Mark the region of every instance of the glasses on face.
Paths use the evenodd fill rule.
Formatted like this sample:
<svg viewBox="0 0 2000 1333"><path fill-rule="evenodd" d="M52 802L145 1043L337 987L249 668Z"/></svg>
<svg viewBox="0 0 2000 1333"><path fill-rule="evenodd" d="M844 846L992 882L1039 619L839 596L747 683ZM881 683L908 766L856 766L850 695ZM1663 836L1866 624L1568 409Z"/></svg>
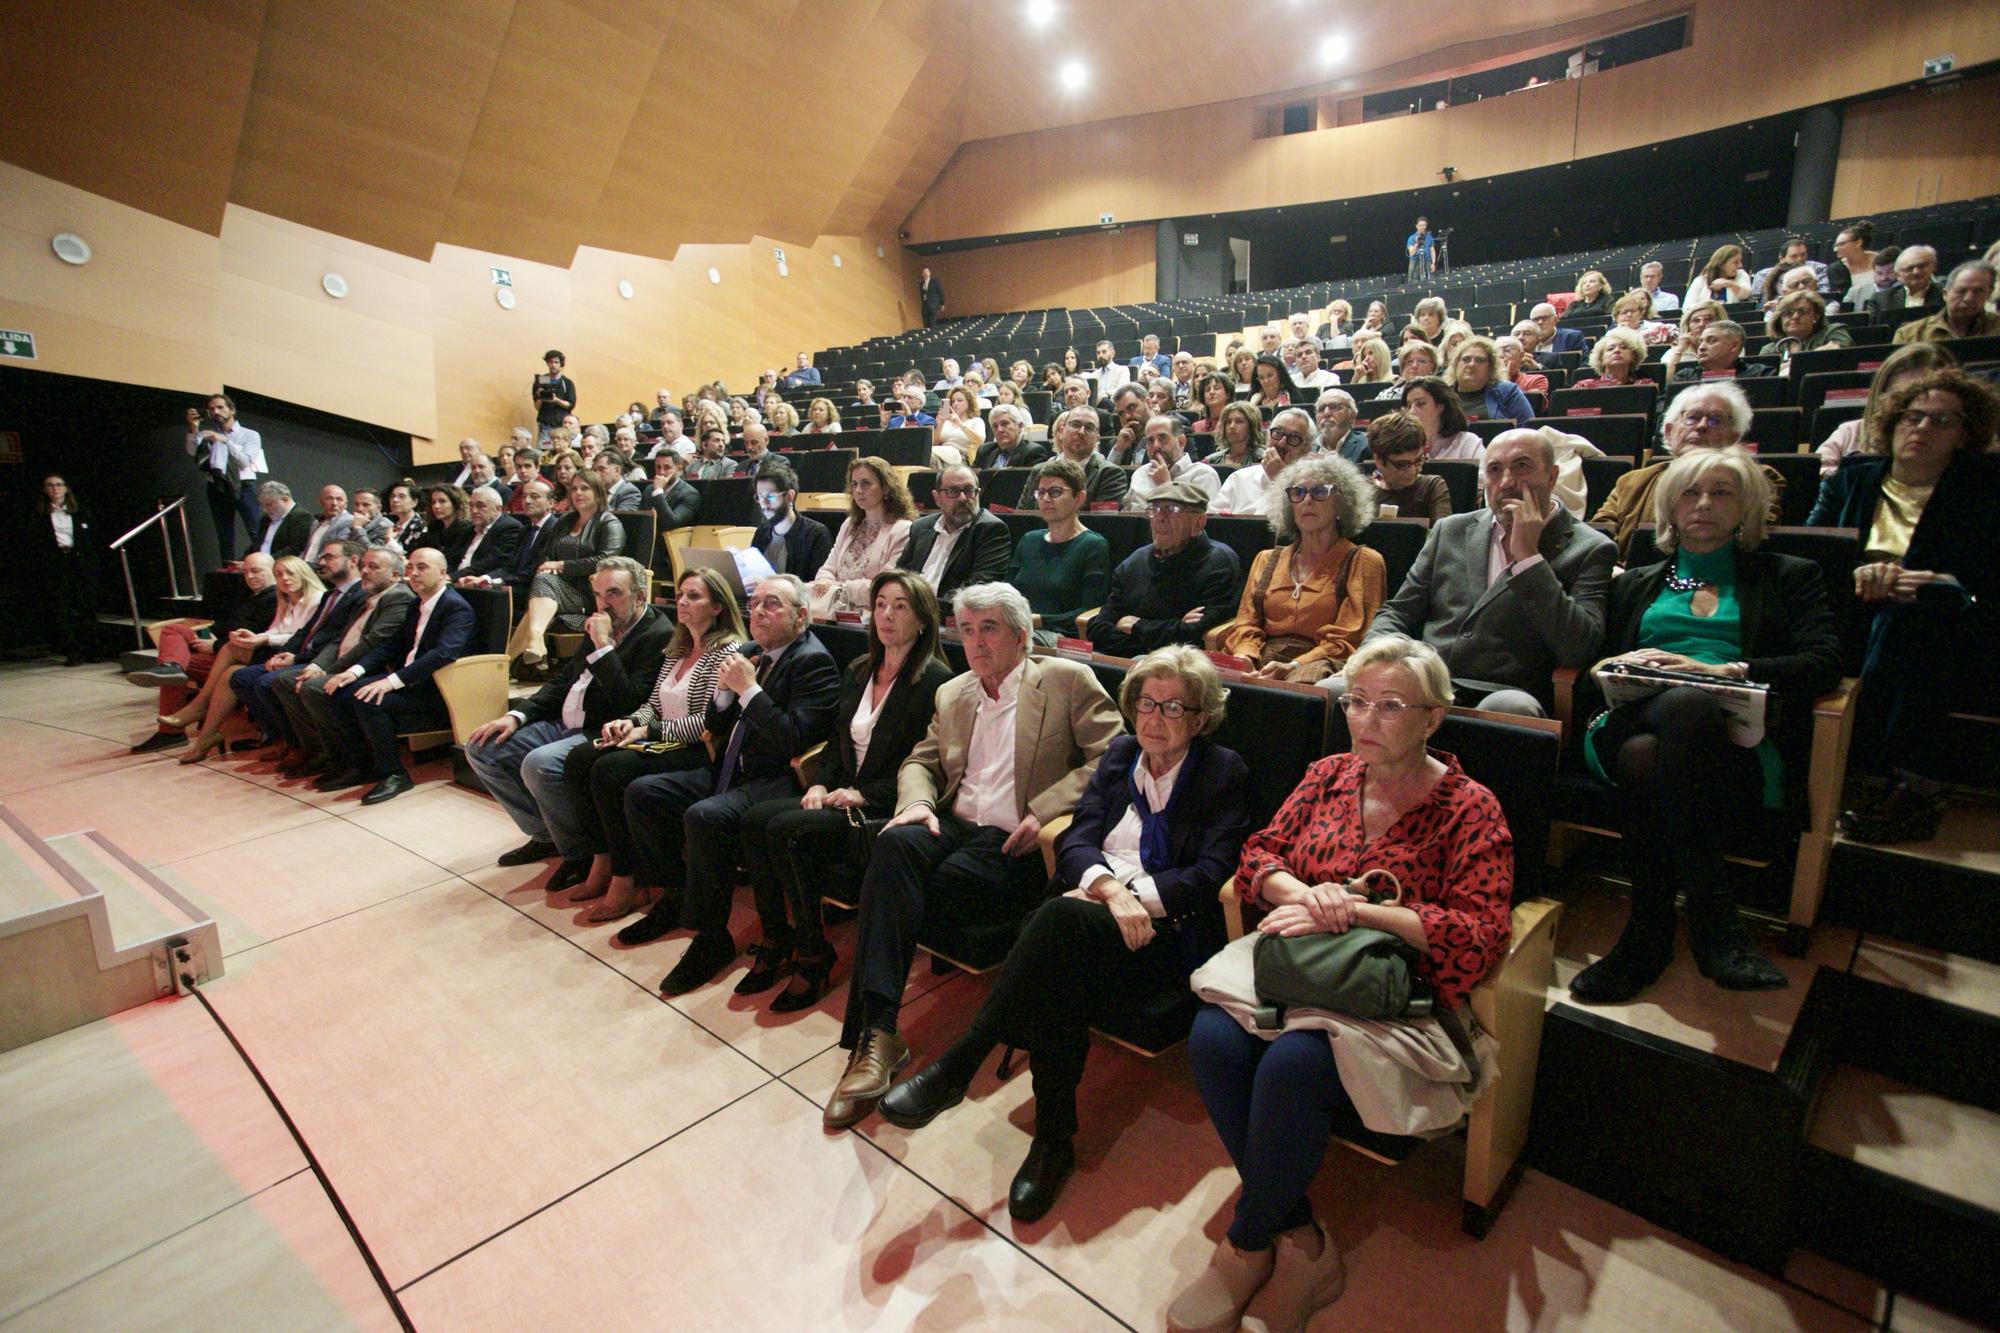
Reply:
<svg viewBox="0 0 2000 1333"><path fill-rule="evenodd" d="M1490 365L1490 359L1483 354L1462 354L1459 359L1462 365Z"/></svg>
<svg viewBox="0 0 2000 1333"><path fill-rule="evenodd" d="M1947 430L1957 427L1964 419L1963 413L1949 410L1928 410L1911 408L1900 413L1895 421L1898 426L1916 428L1928 424Z"/></svg>
<svg viewBox="0 0 2000 1333"><path fill-rule="evenodd" d="M1681 421L1693 426L1718 426L1729 422L1731 418L1726 413L1716 412L1692 411L1683 414Z"/></svg>
<svg viewBox="0 0 2000 1333"><path fill-rule="evenodd" d="M1330 485L1323 483L1308 485L1295 485L1287 488L1286 494L1294 504L1302 503L1308 501L1323 501L1333 494L1333 489Z"/></svg>
<svg viewBox="0 0 2000 1333"><path fill-rule="evenodd" d="M1268 439L1277 444L1304 444L1306 436L1301 432L1284 428L1272 428L1267 433Z"/></svg>
<svg viewBox="0 0 2000 1333"><path fill-rule="evenodd" d="M1058 502L1072 493L1068 487L1058 486L1039 487L1034 493L1035 498L1040 501Z"/></svg>
<svg viewBox="0 0 2000 1333"><path fill-rule="evenodd" d="M1176 701L1160 701L1141 694L1134 703L1135 711L1142 715L1158 713L1170 720L1178 721L1188 714L1199 714L1202 709Z"/></svg>
<svg viewBox="0 0 2000 1333"><path fill-rule="evenodd" d="M1183 503L1171 501L1153 502L1149 507L1150 514L1154 516L1176 517L1190 513L1200 512Z"/></svg>
<svg viewBox="0 0 2000 1333"><path fill-rule="evenodd" d="M955 485L936 488L934 493L938 495L961 497L967 497L977 494L978 488L972 485Z"/></svg>
<svg viewBox="0 0 2000 1333"><path fill-rule="evenodd" d="M1340 707L1349 718L1364 718L1372 713L1377 714L1386 722L1395 722L1405 711L1422 710L1428 706L1407 703L1394 699L1374 701L1347 694L1340 699Z"/></svg>

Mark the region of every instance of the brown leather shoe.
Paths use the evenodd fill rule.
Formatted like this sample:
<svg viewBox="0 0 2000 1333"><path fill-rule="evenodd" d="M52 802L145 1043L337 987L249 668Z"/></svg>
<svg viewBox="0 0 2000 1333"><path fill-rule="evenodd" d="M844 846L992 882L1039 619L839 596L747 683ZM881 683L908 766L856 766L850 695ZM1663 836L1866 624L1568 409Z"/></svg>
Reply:
<svg viewBox="0 0 2000 1333"><path fill-rule="evenodd" d="M866 1118L890 1087L895 1074L910 1061L911 1050L898 1033L868 1027L862 1032L845 1073L823 1113L823 1126L830 1131L844 1130Z"/></svg>

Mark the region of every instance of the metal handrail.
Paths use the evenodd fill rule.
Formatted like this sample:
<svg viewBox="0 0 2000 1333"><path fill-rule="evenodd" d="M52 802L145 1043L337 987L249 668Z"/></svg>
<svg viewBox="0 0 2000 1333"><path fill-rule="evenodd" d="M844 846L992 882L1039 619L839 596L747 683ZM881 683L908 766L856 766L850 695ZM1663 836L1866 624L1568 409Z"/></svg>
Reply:
<svg viewBox="0 0 2000 1333"><path fill-rule="evenodd" d="M199 589L185 511L186 497L177 497L169 503L156 501L156 512L110 543L108 548L118 553L126 587L136 647L144 648L146 641L140 618L129 554L125 548L131 540L155 525L159 527L172 596L177 599L183 596L172 547L171 530L165 521L170 514L178 514L187 566L190 593Z"/></svg>

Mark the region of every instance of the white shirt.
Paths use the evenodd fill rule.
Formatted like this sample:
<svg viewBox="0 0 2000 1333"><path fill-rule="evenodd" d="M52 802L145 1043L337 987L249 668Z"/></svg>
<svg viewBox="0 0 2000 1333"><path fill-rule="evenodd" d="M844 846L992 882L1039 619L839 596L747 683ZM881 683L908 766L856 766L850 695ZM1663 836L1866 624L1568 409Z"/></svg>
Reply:
<svg viewBox="0 0 2000 1333"><path fill-rule="evenodd" d="M1465 460L1479 461L1483 459L1485 444L1477 434L1465 430L1454 437L1446 438L1441 437L1430 441L1426 458L1438 460Z"/></svg>
<svg viewBox="0 0 2000 1333"><path fill-rule="evenodd" d="M449 584L441 584L438 590L428 598L420 601L411 650L406 656L403 666L411 665L418 655L428 620ZM392 689L403 689L403 683L398 672L387 677Z"/></svg>
<svg viewBox="0 0 2000 1333"><path fill-rule="evenodd" d="M321 547L326 540L331 529L341 516L337 514L334 519L322 518L315 520L303 558L309 564L316 562Z"/></svg>
<svg viewBox="0 0 2000 1333"><path fill-rule="evenodd" d="M1167 913L1152 876L1144 871L1140 850L1143 822L1135 801L1119 822L1106 836L1101 848L1105 859L1088 869L1079 879L1079 887L1087 887L1103 876L1109 875L1132 891L1152 917L1162 917ZM1154 778L1142 754L1134 769L1138 786L1150 808L1156 813L1165 810L1185 761L1185 755L1165 775Z"/></svg>
<svg viewBox="0 0 2000 1333"><path fill-rule="evenodd" d="M74 549L74 518L67 510L53 509L50 515L53 532L58 547L62 550Z"/></svg>
<svg viewBox="0 0 2000 1333"><path fill-rule="evenodd" d="M1221 480L1214 468L1204 463L1194 462L1185 453L1170 468L1169 484L1184 481L1192 483L1213 502L1221 487ZM1145 512L1154 491L1161 487L1152 480L1150 461L1137 466L1131 474L1127 497L1122 507L1127 511Z"/></svg>
<svg viewBox="0 0 2000 1333"><path fill-rule="evenodd" d="M276 536L284 521L297 505L288 505L283 512L268 522L262 539L259 545L259 550L265 554L271 554L273 544Z"/></svg>
<svg viewBox="0 0 2000 1333"><path fill-rule="evenodd" d="M475 529L473 537L466 550L459 562L457 568L461 570L469 568L475 553L483 542L484 538L491 530L492 524L488 524L485 529Z"/></svg>
<svg viewBox="0 0 2000 1333"><path fill-rule="evenodd" d="M873 683L872 679L865 683L854 716L850 723L849 734L853 746L855 767L858 771L865 761L873 730L879 715L879 705L872 701ZM887 697L894 687L894 681L889 689L883 692L882 701L886 702Z"/></svg>
<svg viewBox="0 0 2000 1333"><path fill-rule="evenodd" d="M1097 378L1097 397L1101 399L1108 398L1118 390L1131 381L1131 372L1125 365L1114 363L1108 366L1095 369L1093 373Z"/></svg>
<svg viewBox="0 0 2000 1333"><path fill-rule="evenodd" d="M1662 287L1650 293L1651 303L1651 311L1654 315L1676 312L1681 308L1679 298Z"/></svg>
<svg viewBox="0 0 2000 1333"><path fill-rule="evenodd" d="M1017 703L1025 659L1001 681L997 698L989 697L982 683L974 685L978 692L974 729L968 745L966 767L953 808L955 815L972 823L1012 831L1020 822L1015 786L1014 758Z"/></svg>
<svg viewBox="0 0 2000 1333"><path fill-rule="evenodd" d="M1306 388L1317 388L1338 387L1341 382L1337 374L1331 370L1321 367L1307 376L1300 376L1294 371L1294 379L1297 384Z"/></svg>
<svg viewBox="0 0 2000 1333"><path fill-rule="evenodd" d="M218 441L202 441L199 430L189 432L185 438L185 447L189 457L197 456L205 445L208 452L207 468L211 471L224 473L233 481L247 480L268 471L263 453L260 434L238 422L232 426L225 439Z"/></svg>
<svg viewBox="0 0 2000 1333"><path fill-rule="evenodd" d="M1538 553L1518 562L1510 563L1507 551L1507 536L1503 525L1496 517L1489 542L1488 587L1493 586L1504 575L1511 573L1517 574L1543 561L1543 557ZM1553 504L1549 512L1553 518L1554 510Z"/></svg>
<svg viewBox="0 0 2000 1333"><path fill-rule="evenodd" d="M958 540L971 525L971 519L964 526L956 530L947 530L942 520L935 527L933 544L921 572L934 589L941 586L943 574Z"/></svg>
<svg viewBox="0 0 2000 1333"><path fill-rule="evenodd" d="M1267 513L1267 506L1272 494L1273 479L1260 461L1254 465L1239 468L1224 482L1213 503L1214 510L1218 513L1263 515Z"/></svg>

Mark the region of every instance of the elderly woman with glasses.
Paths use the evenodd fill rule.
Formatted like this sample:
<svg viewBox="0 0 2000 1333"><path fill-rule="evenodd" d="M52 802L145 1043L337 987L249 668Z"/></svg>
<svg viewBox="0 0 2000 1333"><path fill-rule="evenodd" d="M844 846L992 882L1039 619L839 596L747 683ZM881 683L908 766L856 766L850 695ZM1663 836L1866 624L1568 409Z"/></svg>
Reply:
<svg viewBox="0 0 2000 1333"><path fill-rule="evenodd" d="M1386 566L1380 554L1355 542L1376 515L1373 489L1354 465L1339 457L1322 454L1301 459L1287 467L1276 481L1267 513L1278 543L1254 558L1234 621L1220 630L1216 643L1221 651L1248 659L1259 676L1313 684L1340 667L1355 650L1386 593Z"/></svg>
<svg viewBox="0 0 2000 1333"><path fill-rule="evenodd" d="M1585 756L1593 773L1618 789L1633 883L1631 915L1615 947L1571 981L1571 997L1587 1004L1624 1003L1653 983L1674 955L1676 895L1687 900L1690 946L1701 973L1726 990L1781 989L1787 978L1763 956L1739 918L1718 835L1752 810L1783 807L1786 771L1801 772L1810 746L1811 700L1840 681L1841 665L1831 606L1816 564L1760 550L1770 501L1769 482L1747 450L1729 447L1690 450L1666 465L1651 493L1654 544L1668 559L1628 571L1615 581L1606 620L1603 662L1579 687L1586 701L1599 694L1598 672L1628 668L1673 672L1683 680L1595 713L1585 732ZM1749 745L1732 735L1726 702L1699 682L1753 681L1768 687L1764 734Z"/></svg>
<svg viewBox="0 0 2000 1333"><path fill-rule="evenodd" d="M1343 669L1350 750L1315 762L1269 823L1245 842L1235 881L1244 902L1269 909L1257 927L1262 935L1294 936L1372 928L1393 934L1416 951L1418 976L1434 988L1438 1009L1459 1010L1471 990L1506 956L1513 882L1513 841L1496 797L1465 773L1454 756L1427 748L1453 697L1448 670L1435 649L1401 635L1385 635L1360 648ZM1208 1004L1196 1017L1189 1043L1189 1062L1206 1109L1243 1183L1225 1236L1202 1273L1174 1299L1166 1315L1168 1329L1304 1328L1315 1311L1339 1297L1345 1269L1331 1234L1316 1218L1307 1193L1336 1125L1354 1120L1394 1133L1439 1133L1462 1120L1477 1078L1431 1020L1389 1020L1381 1025L1437 1055L1430 1078L1385 1059L1336 1058L1336 1049L1367 1044L1368 1036L1307 1010L1288 1010L1283 1028L1259 1027L1254 1012L1215 973L1233 960L1231 949L1192 979ZM1400 903L1374 903L1347 887L1369 871L1388 871L1400 885ZM1349 1072L1399 1075L1346 1084Z"/></svg>
<svg viewBox="0 0 2000 1333"><path fill-rule="evenodd" d="M1074 1165L1073 1139L1078 1129L1076 1097L1089 1046L1089 1028L1118 1000L1183 985L1188 974L1223 943L1218 890L1232 870L1250 825L1248 768L1241 756L1209 739L1224 720L1225 692L1215 668L1193 647L1175 646L1153 651L1134 664L1120 687L1119 705L1133 734L1113 739L1076 806L1074 821L1058 842L1057 876L1068 892L1048 900L1028 918L989 996L964 1035L927 1068L892 1087L879 1104L886 1120L915 1130L963 1100L981 1063L1002 1041L1030 1053L1034 1096L1034 1138L1009 1192L1009 1211L1018 1221L1033 1222L1049 1211Z"/></svg>

